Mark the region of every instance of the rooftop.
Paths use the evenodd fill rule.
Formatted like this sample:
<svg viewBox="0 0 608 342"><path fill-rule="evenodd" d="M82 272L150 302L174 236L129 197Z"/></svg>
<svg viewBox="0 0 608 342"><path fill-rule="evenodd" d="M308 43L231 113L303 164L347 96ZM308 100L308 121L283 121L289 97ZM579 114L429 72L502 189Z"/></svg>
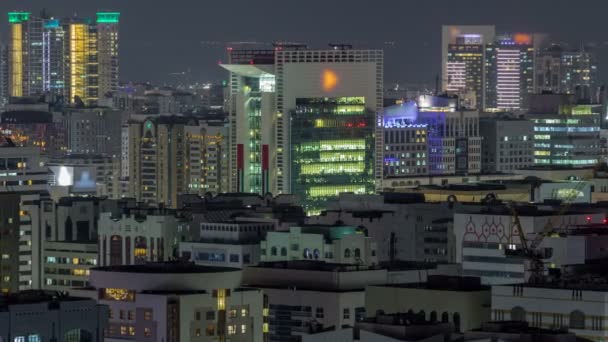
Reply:
<svg viewBox="0 0 608 342"><path fill-rule="evenodd" d="M32 304L48 302L75 301L88 300L88 298L84 298L68 296L67 294L55 291L35 290L26 290L28 291L23 291L6 295L0 295L0 311L5 310L9 306L13 305Z"/></svg>
<svg viewBox="0 0 608 342"><path fill-rule="evenodd" d="M259 268L284 269L289 270L303 270L310 271L333 272L352 272L374 270L380 269L379 267L375 267L359 265L351 265L331 263L321 261L299 260L293 261L284 261L262 262L255 266L251 266L252 269Z"/></svg>
<svg viewBox="0 0 608 342"><path fill-rule="evenodd" d="M488 291L492 288L490 286L482 285L480 278L474 277L461 277L455 276L433 275L429 275L425 283L390 284L379 286L390 287L407 288L418 289L444 291L471 292Z"/></svg>
<svg viewBox="0 0 608 342"><path fill-rule="evenodd" d="M135 273L158 274L175 274L198 273L222 273L226 272L239 271L239 269L226 267L206 266L197 265L193 263L185 262L155 262L153 263L149 263L138 265L121 265L98 267L92 269L93 271L104 272Z"/></svg>

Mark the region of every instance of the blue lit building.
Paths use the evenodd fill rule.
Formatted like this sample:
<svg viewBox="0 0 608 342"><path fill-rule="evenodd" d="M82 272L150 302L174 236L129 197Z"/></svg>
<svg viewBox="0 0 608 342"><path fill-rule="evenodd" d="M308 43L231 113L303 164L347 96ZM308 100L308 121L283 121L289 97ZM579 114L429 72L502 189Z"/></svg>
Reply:
<svg viewBox="0 0 608 342"><path fill-rule="evenodd" d="M386 108L383 118L384 152L384 165L383 174L384 178L426 175L462 175L479 173L481 169L481 138L479 134L479 115L477 111L457 111L454 99L424 96L419 98L418 102L410 102Z"/></svg>

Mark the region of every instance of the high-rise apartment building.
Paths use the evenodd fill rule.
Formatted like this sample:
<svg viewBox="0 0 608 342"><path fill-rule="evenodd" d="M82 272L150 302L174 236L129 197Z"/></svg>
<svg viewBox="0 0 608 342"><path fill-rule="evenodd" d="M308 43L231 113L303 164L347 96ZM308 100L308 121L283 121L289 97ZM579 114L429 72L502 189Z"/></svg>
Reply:
<svg viewBox="0 0 608 342"><path fill-rule="evenodd" d="M5 43L0 43L0 109L4 108L4 106L8 103L9 95L9 60L8 47Z"/></svg>
<svg viewBox="0 0 608 342"><path fill-rule="evenodd" d="M97 104L100 97L116 90L118 83L118 23L120 14L116 12L98 12L96 21L82 18L57 19L48 17L43 13L39 17L27 12L12 12L8 14L10 26L10 37L8 45L8 83L9 95L13 97L30 96L39 96L46 92L66 96L68 103L88 106Z"/></svg>
<svg viewBox="0 0 608 342"><path fill-rule="evenodd" d="M148 118L143 121L130 121L128 135L129 143L128 151L129 159L129 186L128 195L140 201L152 204L163 204L169 207L177 207L179 195L188 193L201 194L208 192L223 192L226 165L223 126L215 127L200 123L197 119L175 116L161 116L156 118Z"/></svg>
<svg viewBox="0 0 608 342"><path fill-rule="evenodd" d="M116 92L118 87L119 67L119 34L118 27L120 13L116 12L98 12L96 21L98 38L98 64L99 97L103 97L108 94Z"/></svg>
<svg viewBox="0 0 608 342"><path fill-rule="evenodd" d="M9 94L14 97L29 96L42 93L43 83L42 69L43 55L42 41L43 39L43 19L28 12L9 12L8 17L10 28L10 37L8 42L9 50Z"/></svg>
<svg viewBox="0 0 608 342"><path fill-rule="evenodd" d="M43 91L52 93L58 95L65 95L65 78L66 74L65 65L65 61L66 49L70 49L66 45L65 36L66 38L65 29L58 19L51 18L44 21L43 42L43 67L42 71L43 81Z"/></svg>
<svg viewBox="0 0 608 342"><path fill-rule="evenodd" d="M382 162L373 164L373 155L380 153L382 148L380 132L376 122L381 119L383 89L383 52L379 50L357 50L345 45L337 45L328 50L311 50L302 45L292 46L278 46L273 50L229 50L229 63L221 65L231 72L230 97L228 104L230 115L230 190L237 191L280 194L301 191L299 195L306 201L311 199L312 186L317 188L314 193L325 194L317 199L334 196L343 191L354 191L352 182L345 188L345 179L357 179L357 191L366 192L373 191L375 181L381 180ZM317 184L310 183L302 177L314 166L317 177L311 177ZM303 144L311 148L306 155L300 155ZM360 167L353 167L357 162Z"/></svg>

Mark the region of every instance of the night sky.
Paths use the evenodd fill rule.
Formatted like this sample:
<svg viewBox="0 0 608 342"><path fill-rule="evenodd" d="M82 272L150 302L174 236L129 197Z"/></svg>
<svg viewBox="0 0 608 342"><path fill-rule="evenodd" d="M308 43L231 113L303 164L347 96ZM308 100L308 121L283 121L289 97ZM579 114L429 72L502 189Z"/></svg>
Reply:
<svg viewBox="0 0 608 342"><path fill-rule="evenodd" d="M0 40L4 39L7 33L6 12L17 9L38 13L44 6L55 17L71 16L75 13L82 17L93 16L96 10L114 10L122 12L121 25L121 80L164 82L221 80L227 74L217 66L217 61L225 58L226 43L237 41L255 41L268 44L276 40L305 42L314 47L325 47L328 42L347 42L359 47L385 48L385 81L414 84L425 83L432 85L435 76L440 70L440 33L442 24L496 24L498 33L515 31L548 33L558 40L577 46L583 41L595 44L598 50L601 81L608 82L608 25L605 18L608 13L608 1L604 0L372 0L99 0L0 0L3 23L0 27ZM176 76L175 73L189 72L187 76Z"/></svg>

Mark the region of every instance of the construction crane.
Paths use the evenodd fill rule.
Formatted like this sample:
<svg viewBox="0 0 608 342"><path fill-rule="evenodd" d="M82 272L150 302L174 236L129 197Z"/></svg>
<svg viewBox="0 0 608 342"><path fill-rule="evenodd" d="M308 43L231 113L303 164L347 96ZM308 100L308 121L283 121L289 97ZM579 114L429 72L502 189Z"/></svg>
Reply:
<svg viewBox="0 0 608 342"><path fill-rule="evenodd" d="M513 225L517 230L520 239L522 256L528 260L529 264L528 270L531 274L528 282L535 283L543 282L545 279L545 265L543 261L544 255L538 248L542 242L545 236L549 235L554 232L554 227L550 218L541 231L536 234L533 239L529 241L521 224L514 201L510 201L508 206L511 212L513 219ZM570 208L573 198L572 197L563 202L560 209L557 214L557 218L561 216ZM573 189L573 196L575 196L586 185L585 181L580 181ZM597 168L597 166L594 170L594 174Z"/></svg>

